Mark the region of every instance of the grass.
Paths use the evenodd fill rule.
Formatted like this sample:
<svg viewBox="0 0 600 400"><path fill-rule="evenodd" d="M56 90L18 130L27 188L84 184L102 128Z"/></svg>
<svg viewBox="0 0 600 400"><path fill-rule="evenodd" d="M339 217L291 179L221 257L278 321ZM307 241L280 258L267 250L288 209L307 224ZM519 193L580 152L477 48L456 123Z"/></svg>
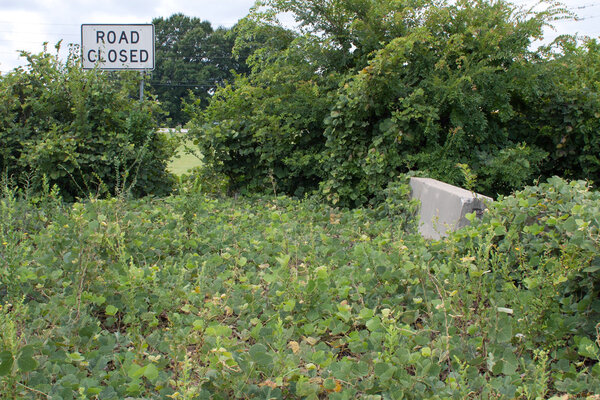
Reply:
<svg viewBox="0 0 600 400"><path fill-rule="evenodd" d="M194 145L192 140L185 140L179 147L174 157L171 159L167 168L169 172L179 176L187 173L190 169L204 165L203 164L202 160L203 156L198 150L197 146ZM166 128L162 128L160 132L167 133L171 133L172 135L182 134L187 134L187 129L178 129L178 130Z"/></svg>
<svg viewBox="0 0 600 400"><path fill-rule="evenodd" d="M171 159L167 169L172 173L179 176L187 173L190 169L204 165L202 161L203 157L191 141L187 141L179 147L175 156Z"/></svg>

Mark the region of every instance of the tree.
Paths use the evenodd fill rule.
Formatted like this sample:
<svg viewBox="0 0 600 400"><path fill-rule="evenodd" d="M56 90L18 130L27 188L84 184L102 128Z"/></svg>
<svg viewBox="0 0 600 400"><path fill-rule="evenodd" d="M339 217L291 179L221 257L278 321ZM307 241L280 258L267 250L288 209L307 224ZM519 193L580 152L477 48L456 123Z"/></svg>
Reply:
<svg viewBox="0 0 600 400"><path fill-rule="evenodd" d="M229 30L221 27L215 30L208 21L189 17L182 14L175 14L166 19L160 18L154 19L156 39L156 68L153 72L150 84L168 114L163 122L170 118L170 125L183 125L188 121L183 106L183 100L188 98L190 90L205 106L216 87L223 84L227 80L232 78L231 70L243 73L247 70L243 61L238 61L232 56L231 51L235 39Z"/></svg>
<svg viewBox="0 0 600 400"><path fill-rule="evenodd" d="M195 116L191 122L191 133L196 135L205 161L212 164L213 168L229 176L233 189L251 191L269 189L298 195L315 190L321 178L319 155L323 147L322 122L330 106L327 93L335 88L338 82L332 75L322 73L323 61L327 61L322 49L308 38L280 26L258 24L254 19L245 19L236 28L237 42L234 51L241 53L251 53L247 61L252 70L248 76L237 76L233 83L218 89L207 108L203 109L201 104L195 106Z"/></svg>
<svg viewBox="0 0 600 400"><path fill-rule="evenodd" d="M545 150L549 155L540 166L544 176L551 176L559 172L563 177L571 179L588 179L600 184L600 43L594 39L586 39L580 45L574 37L564 36L558 38L547 50L544 63L537 62L530 67L529 76L529 85L523 88L523 102L518 110L522 129L531 132L528 141Z"/></svg>
<svg viewBox="0 0 600 400"><path fill-rule="evenodd" d="M381 193L399 174L414 170L458 186L465 182L465 164L476 178L475 189L488 195L504 194L533 181L537 177L570 171L565 159L553 164L555 148L543 141L543 131L554 135L568 127L566 119L544 117L544 109L558 114L565 96L573 103L571 117L585 109L586 115L584 155L576 169L595 171L597 147L593 132L594 97L576 96L568 84L584 71L579 68L560 69L561 57L576 57L565 51L551 58L541 50L531 50L533 40L542 36L543 27L567 11L552 3L541 12L523 11L507 1L473 0L444 1L440 0L266 0L245 20L243 40L269 31L276 37L290 39L255 48L248 59L253 71L216 95L207 111L193 119L201 148L218 170L232 177L238 188L276 187L294 195L316 187L335 204L354 206L377 200ZM291 32L277 25L276 16L282 13L291 13L300 29ZM587 78L586 93L597 93L600 88ZM591 51L587 61L598 63ZM550 78L558 83L549 85Z"/></svg>

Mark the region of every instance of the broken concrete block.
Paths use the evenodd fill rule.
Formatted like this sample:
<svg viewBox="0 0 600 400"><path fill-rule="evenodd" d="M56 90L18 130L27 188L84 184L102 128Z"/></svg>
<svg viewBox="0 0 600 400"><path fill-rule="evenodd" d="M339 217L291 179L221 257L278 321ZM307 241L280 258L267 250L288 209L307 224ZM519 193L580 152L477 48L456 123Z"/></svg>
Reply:
<svg viewBox="0 0 600 400"><path fill-rule="evenodd" d="M410 183L412 192L411 197L420 201L421 205L419 215L420 219L419 226L419 231L423 237L431 239L438 239L445 236L450 232L469 224L469 221L465 218L466 214L475 212L480 216L488 203L493 202L491 198L439 181L429 178L420 178L412 177Z"/></svg>

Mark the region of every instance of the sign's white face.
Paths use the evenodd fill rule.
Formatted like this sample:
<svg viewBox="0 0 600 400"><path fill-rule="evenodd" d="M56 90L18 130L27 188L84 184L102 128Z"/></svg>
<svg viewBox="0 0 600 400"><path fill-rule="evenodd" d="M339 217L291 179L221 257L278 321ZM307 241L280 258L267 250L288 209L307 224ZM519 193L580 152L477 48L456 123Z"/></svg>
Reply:
<svg viewBox="0 0 600 400"><path fill-rule="evenodd" d="M81 29L81 45L84 69L124 70L128 69L135 70L154 70L154 25L149 24L119 25L82 24Z"/></svg>

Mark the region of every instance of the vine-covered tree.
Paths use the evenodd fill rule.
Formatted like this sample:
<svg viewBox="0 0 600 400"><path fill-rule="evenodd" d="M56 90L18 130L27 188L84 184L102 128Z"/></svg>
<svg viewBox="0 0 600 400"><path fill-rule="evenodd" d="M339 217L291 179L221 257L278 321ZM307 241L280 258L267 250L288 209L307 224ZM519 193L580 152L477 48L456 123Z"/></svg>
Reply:
<svg viewBox="0 0 600 400"><path fill-rule="evenodd" d="M540 177L556 174L585 179L598 172L598 121L591 110L597 109L599 87L593 71L598 69L597 45L592 40L585 47L565 48L555 54L532 48L533 41L542 37L543 28L555 18L569 14L551 1L543 11L524 10L504 0L402 0L267 0L238 26L237 49L268 31L276 38L253 50L248 62L253 69L248 77L240 77L231 85L218 90L207 110L198 110L194 123L202 151L215 168L229 176L237 189L272 188L296 195L317 189L335 203L352 207L375 199L398 174L415 170L453 184L464 184L466 175L477 176L474 189L491 195L506 193ZM289 30L278 25L276 17L284 13L294 16L299 29ZM572 82L584 82L586 96L576 95ZM576 148L582 152L575 163L564 151ZM572 57L588 60L587 73Z"/></svg>

